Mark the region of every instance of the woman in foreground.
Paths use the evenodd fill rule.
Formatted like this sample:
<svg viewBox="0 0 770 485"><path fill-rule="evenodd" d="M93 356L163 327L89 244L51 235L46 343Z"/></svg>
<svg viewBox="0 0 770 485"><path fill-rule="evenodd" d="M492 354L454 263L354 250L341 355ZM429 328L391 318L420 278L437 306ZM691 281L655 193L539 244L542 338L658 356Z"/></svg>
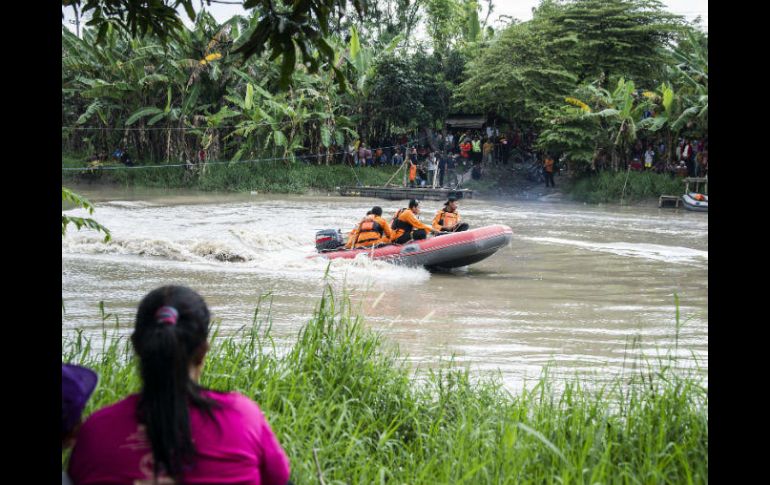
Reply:
<svg viewBox="0 0 770 485"><path fill-rule="evenodd" d="M209 345L208 340L210 313L203 299L191 289L179 286L165 286L152 291L140 303L131 340L138 357L142 386L141 392L93 413L82 426L70 461L69 474L75 484L115 483L136 484L208 483L229 484L286 484L289 477L289 461L257 404L241 394L218 392L202 388L198 382Z"/></svg>

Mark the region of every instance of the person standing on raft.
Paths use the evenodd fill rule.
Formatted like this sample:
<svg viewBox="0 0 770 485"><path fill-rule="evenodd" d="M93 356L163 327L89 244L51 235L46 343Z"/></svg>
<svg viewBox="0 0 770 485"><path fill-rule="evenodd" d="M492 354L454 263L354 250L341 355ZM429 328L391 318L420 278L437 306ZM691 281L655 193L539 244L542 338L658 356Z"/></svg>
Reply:
<svg viewBox="0 0 770 485"><path fill-rule="evenodd" d="M426 239L428 232L438 234L437 230L419 221L417 217L420 212L418 199L411 199L408 208L401 208L395 215L392 222L391 227L394 231L391 241L396 244L404 244L412 240L417 240Z"/></svg>
<svg viewBox="0 0 770 485"><path fill-rule="evenodd" d="M432 222L433 229L437 231L448 232L459 232L468 230L469 226L467 223L461 222L461 218L457 210L457 199L450 196L442 209L437 212Z"/></svg>

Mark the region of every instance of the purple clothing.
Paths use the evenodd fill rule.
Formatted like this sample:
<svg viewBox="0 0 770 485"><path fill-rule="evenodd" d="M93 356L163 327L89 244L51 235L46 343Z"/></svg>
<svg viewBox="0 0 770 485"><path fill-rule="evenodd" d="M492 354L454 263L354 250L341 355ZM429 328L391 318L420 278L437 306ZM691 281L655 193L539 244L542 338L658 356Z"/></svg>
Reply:
<svg viewBox="0 0 770 485"><path fill-rule="evenodd" d="M190 407L191 435L197 451L192 469L184 474L184 483L253 484L287 484L290 472L288 459L256 403L238 393L223 393L203 391L203 395L217 402L220 406L212 410L217 422L212 421L203 411ZM69 474L75 484L134 484L134 480L148 480L152 483L153 469L152 454L143 426L139 425L135 417L138 395L134 394L117 403L95 412L82 425L70 460Z"/></svg>

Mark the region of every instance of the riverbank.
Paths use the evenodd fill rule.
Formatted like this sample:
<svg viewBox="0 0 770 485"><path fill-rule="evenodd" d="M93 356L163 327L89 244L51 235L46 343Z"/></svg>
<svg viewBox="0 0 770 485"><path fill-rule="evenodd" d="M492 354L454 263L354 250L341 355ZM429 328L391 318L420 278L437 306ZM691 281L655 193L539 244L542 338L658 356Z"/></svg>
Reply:
<svg viewBox="0 0 770 485"><path fill-rule="evenodd" d="M438 368L421 372L418 380L403 355L379 334L367 329L344 296L336 296L326 291L311 318L288 349L278 348L271 335L270 316L256 311L253 324L233 335L223 336L214 331L202 381L203 386L225 391L236 390L258 401L290 458L294 483L314 483L319 477L313 456L316 449L320 471L325 482L374 483L594 483L627 482L650 483L706 483L708 479L708 391L694 375L672 370L675 362L667 360L654 369L641 358L628 363L628 373L597 389L580 381L568 382L558 391L546 373L534 387L512 396L495 379L472 379L467 371L448 362ZM99 385L88 405L86 415L139 389L129 338L117 335L120 324L112 315L104 314L103 345L97 350L81 332L62 340L62 360L89 366L100 374Z"/></svg>
<svg viewBox="0 0 770 485"><path fill-rule="evenodd" d="M389 182L399 184L401 176L393 177L398 167L353 167L338 165L312 165L304 163L287 164L281 161L255 163L209 164L203 172L187 170L183 167L105 170L65 171L62 176L62 183L119 185L157 188L194 189L206 191L275 193L298 194L314 191L334 192L339 186L382 186ZM681 179L649 172L606 172L577 179L556 175L556 188L545 188L544 184L527 179L524 168L514 165L488 167L480 180L467 180L462 187L474 190L477 197L497 198L501 197L524 200L569 200L594 204L657 205L659 196L665 194L680 195L685 188ZM62 156L63 166L67 168L82 168L83 163L80 157Z"/></svg>
<svg viewBox="0 0 770 485"><path fill-rule="evenodd" d="M62 175L62 182L80 184L94 183L157 188L172 188L195 189L205 191L279 193L298 194L313 190L334 191L336 187L346 185L384 185L398 169L392 166L355 168L341 165L314 165L303 163L286 163L282 161L268 161L256 163L207 163L205 170L188 170L184 167L167 167L132 169L121 167L115 170L73 171L65 171ZM84 164L81 158L63 155L62 159L64 168L81 168ZM152 164L148 162L136 165L154 166L163 164Z"/></svg>
<svg viewBox="0 0 770 485"><path fill-rule="evenodd" d="M534 182L526 177L526 171L522 167L494 166L486 170L482 179L470 181L463 186L474 190L484 197L507 197L525 200L534 200L553 201L566 200L595 204L644 205L657 207L659 195L683 195L685 187L684 182L667 174L659 174L652 172L604 172L574 179L560 174L555 175L556 187L546 188L542 182Z"/></svg>

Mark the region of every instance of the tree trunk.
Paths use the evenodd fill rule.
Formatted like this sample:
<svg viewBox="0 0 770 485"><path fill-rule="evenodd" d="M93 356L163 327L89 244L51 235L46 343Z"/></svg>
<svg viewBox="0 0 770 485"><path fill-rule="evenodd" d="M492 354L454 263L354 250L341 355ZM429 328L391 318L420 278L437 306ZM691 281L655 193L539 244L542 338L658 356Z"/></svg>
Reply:
<svg viewBox="0 0 770 485"><path fill-rule="evenodd" d="M436 146L434 137L433 132L431 128L425 128L426 137L429 145L430 146L432 151L438 151Z"/></svg>

